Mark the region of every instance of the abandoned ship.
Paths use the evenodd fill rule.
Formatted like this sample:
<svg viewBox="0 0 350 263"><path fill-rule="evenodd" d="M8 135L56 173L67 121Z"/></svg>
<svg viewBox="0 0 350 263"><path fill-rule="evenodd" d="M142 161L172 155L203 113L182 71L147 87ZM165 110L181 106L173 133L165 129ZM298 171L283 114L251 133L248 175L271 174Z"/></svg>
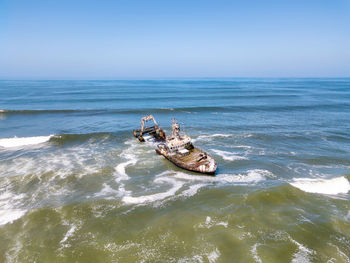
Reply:
<svg viewBox="0 0 350 263"><path fill-rule="evenodd" d="M195 172L214 175L217 168L217 164L212 156L196 147L193 145L190 137L180 132L180 125L174 120L172 120L172 133L170 136L166 136L164 131L160 128L152 115L141 118L141 128L134 131L134 136L139 139L139 141L143 142L145 141L143 137L144 134L149 134L155 138L159 143L157 146L156 152L162 155L177 166L181 168ZM153 121L155 125L146 128L144 124L148 121Z"/></svg>

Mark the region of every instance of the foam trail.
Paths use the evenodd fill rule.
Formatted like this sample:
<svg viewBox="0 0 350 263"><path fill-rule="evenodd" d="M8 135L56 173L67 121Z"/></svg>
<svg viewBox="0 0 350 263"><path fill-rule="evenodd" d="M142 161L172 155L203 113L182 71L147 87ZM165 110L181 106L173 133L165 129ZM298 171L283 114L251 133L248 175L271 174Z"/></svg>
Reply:
<svg viewBox="0 0 350 263"><path fill-rule="evenodd" d="M298 247L298 252L294 253L291 263L298 263L303 262L307 263L311 262L310 256L316 253L312 250L304 246L295 240L290 237L289 236L290 241Z"/></svg>
<svg viewBox="0 0 350 263"><path fill-rule="evenodd" d="M200 188L205 187L203 186L207 186L204 184L194 184L196 185L191 185L190 184L189 189L186 190L181 193L181 196L190 197L196 194Z"/></svg>
<svg viewBox="0 0 350 263"><path fill-rule="evenodd" d="M203 138L218 137L229 137L233 135L230 134L214 134L210 135L201 135L197 138Z"/></svg>
<svg viewBox="0 0 350 263"><path fill-rule="evenodd" d="M336 177L338 178L326 179L321 179L299 178L293 178L294 182L290 182L291 185L301 190L306 192L313 193L325 194L334 195L343 193L344 194L350 191L350 182L344 177Z"/></svg>
<svg viewBox="0 0 350 263"><path fill-rule="evenodd" d="M253 146L243 145L234 145L230 147L235 148L240 148L251 149L252 147Z"/></svg>
<svg viewBox="0 0 350 263"><path fill-rule="evenodd" d="M260 263L262 263L262 261L258 254L257 248L259 248L257 247L261 245L258 243L256 243L256 245L255 243L251 249L251 252L253 257L255 261L255 262Z"/></svg>
<svg viewBox="0 0 350 263"><path fill-rule="evenodd" d="M116 181L119 182L122 180L126 180L130 178L129 177L126 173L126 167L131 165L135 165L137 161L136 158L134 158L130 160L129 161L118 164L115 169L118 173L121 176L117 178Z"/></svg>
<svg viewBox="0 0 350 263"><path fill-rule="evenodd" d="M61 244L65 243L68 239L69 238L73 235L76 230L77 227L74 225L71 226L71 227L66 233L64 237L60 242Z"/></svg>
<svg viewBox="0 0 350 263"><path fill-rule="evenodd" d="M178 181L171 178L167 178L159 177L161 178L157 178L153 181L156 183L169 183L173 185L170 189L165 192L158 193L150 195L141 196L137 197L133 197L128 195L123 197L122 201L127 204L140 204L152 202L164 199L168 197L172 196L182 187L184 183Z"/></svg>
<svg viewBox="0 0 350 263"><path fill-rule="evenodd" d="M138 160L136 156L131 152L134 152L135 147L132 140L130 140L125 142L126 145L131 145L130 147L125 150L121 153L121 156L128 160L126 161L121 163L116 166L115 169L117 176L118 177L114 180L118 183L120 183L118 190L120 195L129 195L131 191L126 190L123 181L130 179L130 178L126 172L126 167L136 164Z"/></svg>
<svg viewBox="0 0 350 263"><path fill-rule="evenodd" d="M213 134L211 135L201 135L196 138L197 139L192 139L192 142L195 142L199 140L209 140L209 141L213 139L213 138L220 137L224 137L224 138L232 136L231 134Z"/></svg>
<svg viewBox="0 0 350 263"><path fill-rule="evenodd" d="M211 183L221 183L225 184L236 183L253 183L265 180L268 177L273 177L274 175L270 172L267 170L255 169L253 170L249 170L248 169L247 174L219 174L214 177L214 176L191 175L181 172L177 172L174 176L175 178L188 180L191 181L197 181Z"/></svg>
<svg viewBox="0 0 350 263"><path fill-rule="evenodd" d="M216 153L216 154L220 156L225 160L231 161L240 160L247 160L247 158L242 156L235 155L235 153L224 151L213 149L211 150Z"/></svg>
<svg viewBox="0 0 350 263"><path fill-rule="evenodd" d="M50 138L54 135L48 135L50 136L46 136L26 137L22 137L6 138L0 139L0 146L7 148L17 147L24 146L40 144L46 142L50 140Z"/></svg>

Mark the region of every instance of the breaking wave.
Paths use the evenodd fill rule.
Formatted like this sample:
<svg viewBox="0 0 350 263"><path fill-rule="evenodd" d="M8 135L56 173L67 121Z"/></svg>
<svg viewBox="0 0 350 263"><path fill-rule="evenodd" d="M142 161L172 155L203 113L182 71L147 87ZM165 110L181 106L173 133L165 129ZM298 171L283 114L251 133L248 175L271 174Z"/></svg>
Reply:
<svg viewBox="0 0 350 263"><path fill-rule="evenodd" d="M76 134L63 134L43 136L23 137L4 138L0 138L0 147L7 148L11 148L29 146L38 145L43 143L48 142L55 144L62 145L69 143L80 142L85 142L90 140L94 142L101 141L117 137L113 133L103 132L98 133ZM120 135L122 136L125 134L123 133Z"/></svg>
<svg viewBox="0 0 350 263"><path fill-rule="evenodd" d="M26 137L22 137L4 138L0 139L0 146L6 148L10 148L26 146L40 144L48 141L55 135L48 135L50 136L46 136Z"/></svg>
<svg viewBox="0 0 350 263"><path fill-rule="evenodd" d="M344 194L350 191L350 183L344 176L330 179L320 179L300 178L296 178L292 179L295 181L289 183L293 186L303 191L311 193L327 194L329 195Z"/></svg>

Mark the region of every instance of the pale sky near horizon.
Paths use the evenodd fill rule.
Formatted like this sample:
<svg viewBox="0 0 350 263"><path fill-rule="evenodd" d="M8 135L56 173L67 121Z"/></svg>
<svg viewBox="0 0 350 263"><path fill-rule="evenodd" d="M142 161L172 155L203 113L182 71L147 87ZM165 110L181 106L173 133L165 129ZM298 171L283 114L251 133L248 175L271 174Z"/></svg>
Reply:
<svg viewBox="0 0 350 263"><path fill-rule="evenodd" d="M259 0L235 1L179 0L175 1L147 0L108 0L102 1L80 0L71 1L65 0L56 1L44 0L0 0L0 79L103 79L136 78L201 77L350 77L350 0L293 0Z"/></svg>

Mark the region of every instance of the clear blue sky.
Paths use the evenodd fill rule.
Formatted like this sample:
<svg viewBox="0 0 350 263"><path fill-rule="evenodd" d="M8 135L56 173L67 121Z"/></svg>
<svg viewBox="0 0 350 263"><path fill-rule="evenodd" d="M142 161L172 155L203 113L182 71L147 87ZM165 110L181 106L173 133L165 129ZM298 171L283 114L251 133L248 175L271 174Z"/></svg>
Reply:
<svg viewBox="0 0 350 263"><path fill-rule="evenodd" d="M244 1L200 0L121 0L103 0L99 1L81 0L0 0L0 79L107 79L132 78L195 77L350 77L350 0L250 0Z"/></svg>

